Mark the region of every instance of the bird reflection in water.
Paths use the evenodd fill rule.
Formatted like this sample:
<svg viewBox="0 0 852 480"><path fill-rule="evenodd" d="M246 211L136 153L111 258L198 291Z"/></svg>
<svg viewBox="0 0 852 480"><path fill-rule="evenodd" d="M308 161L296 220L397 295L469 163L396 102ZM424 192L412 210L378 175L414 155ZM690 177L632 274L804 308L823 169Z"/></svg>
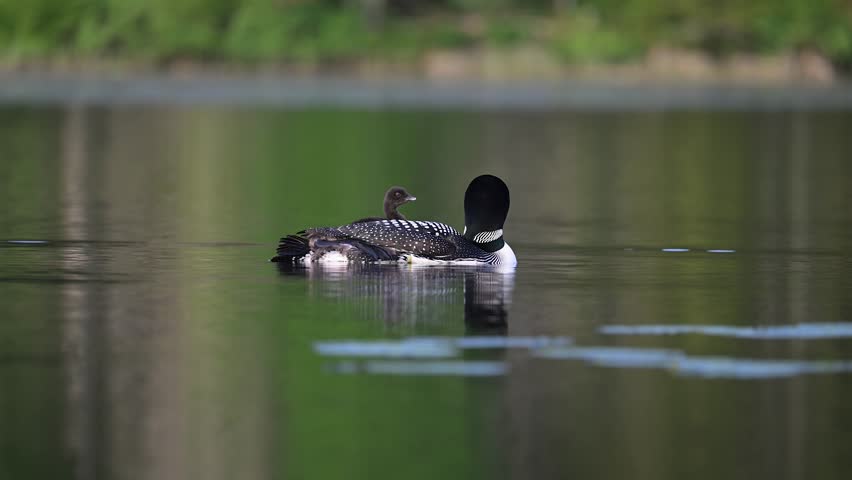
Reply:
<svg viewBox="0 0 852 480"><path fill-rule="evenodd" d="M508 312L514 286L514 270L497 269L493 267L417 266L406 264L380 265L314 265L310 268L298 267L278 262L277 266L282 276L300 276L308 279L311 294L359 305L366 310L364 314L381 316L388 324L414 326L422 324L445 322L447 318L457 318L452 313L462 311L467 334L486 335L506 335L508 328Z"/></svg>

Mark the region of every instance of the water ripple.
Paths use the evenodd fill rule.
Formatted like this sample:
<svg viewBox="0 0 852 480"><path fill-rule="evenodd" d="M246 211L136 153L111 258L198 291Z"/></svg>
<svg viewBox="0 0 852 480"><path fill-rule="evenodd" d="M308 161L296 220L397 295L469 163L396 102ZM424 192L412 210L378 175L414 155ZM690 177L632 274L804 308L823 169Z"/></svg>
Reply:
<svg viewBox="0 0 852 480"><path fill-rule="evenodd" d="M558 337L536 336L532 337L494 336L471 336L467 337L411 337L412 340L422 339L443 340L452 343L456 348L463 349L494 349L509 348L532 349L559 346L565 346L571 344L571 339L566 337Z"/></svg>
<svg viewBox="0 0 852 480"><path fill-rule="evenodd" d="M505 374L508 370L507 363L498 361L378 361L374 360L360 363L352 362L341 362L332 368L336 373L349 374L363 373L373 375L431 376L464 376L477 377L500 376Z"/></svg>
<svg viewBox="0 0 852 480"><path fill-rule="evenodd" d="M17 240L6 240L6 243L14 245L41 245L49 243L45 240L31 240L19 239Z"/></svg>
<svg viewBox="0 0 852 480"><path fill-rule="evenodd" d="M662 368L672 364L685 354L676 350L606 347L570 347L568 348L553 348L543 349L534 353L534 355L542 358L557 359L580 360L600 366L626 368Z"/></svg>

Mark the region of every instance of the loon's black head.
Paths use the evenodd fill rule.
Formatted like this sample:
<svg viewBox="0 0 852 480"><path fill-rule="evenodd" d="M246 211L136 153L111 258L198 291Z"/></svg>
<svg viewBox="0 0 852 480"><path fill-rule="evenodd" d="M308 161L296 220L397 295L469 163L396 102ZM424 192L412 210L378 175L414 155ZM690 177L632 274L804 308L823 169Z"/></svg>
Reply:
<svg viewBox="0 0 852 480"><path fill-rule="evenodd" d="M407 192L405 188L397 186L393 186L386 192L384 200L384 210L387 218L393 218L398 207L408 202L416 200L416 197Z"/></svg>
<svg viewBox="0 0 852 480"><path fill-rule="evenodd" d="M495 251L503 247L502 229L510 207L510 197L508 187L500 178L492 175L482 175L472 180L466 191L464 200L465 222L465 231L464 236L477 244L486 251Z"/></svg>

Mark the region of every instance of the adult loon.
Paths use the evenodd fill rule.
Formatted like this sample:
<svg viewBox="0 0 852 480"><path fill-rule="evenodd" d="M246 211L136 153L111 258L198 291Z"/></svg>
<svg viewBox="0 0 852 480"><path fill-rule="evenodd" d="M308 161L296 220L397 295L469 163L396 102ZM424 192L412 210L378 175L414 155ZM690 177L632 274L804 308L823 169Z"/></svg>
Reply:
<svg viewBox="0 0 852 480"><path fill-rule="evenodd" d="M442 262L457 264L484 264L515 266L517 261L513 251L503 238L503 228L510 204L509 189L501 179L492 175L482 175L472 180L466 190L464 199L465 227L463 234L446 224L431 221L385 220L352 223L338 227L324 227L312 228L281 238L273 262L308 263L321 261L375 262L379 261Z"/></svg>
<svg viewBox="0 0 852 480"><path fill-rule="evenodd" d="M397 186L393 186L385 193L383 204L383 210L386 217L371 217L363 218L351 223L361 223L374 221L378 221L386 219L393 220L407 220L405 216L397 210L399 207L411 201L415 201L416 197L410 194L405 188Z"/></svg>

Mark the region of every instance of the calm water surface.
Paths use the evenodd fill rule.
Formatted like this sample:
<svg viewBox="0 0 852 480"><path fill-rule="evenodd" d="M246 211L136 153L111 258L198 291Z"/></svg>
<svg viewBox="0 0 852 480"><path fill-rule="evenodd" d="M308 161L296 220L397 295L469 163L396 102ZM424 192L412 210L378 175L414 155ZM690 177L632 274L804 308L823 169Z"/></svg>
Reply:
<svg viewBox="0 0 852 480"><path fill-rule="evenodd" d="M542 478L742 479L847 478L852 470L852 343L847 322L852 322L851 113L663 113L382 111L126 106L122 107L0 107L0 477L5 479ZM280 270L268 262L280 234L380 213L382 193L392 184L404 185L419 199L402 210L411 217L462 225L461 197L470 178L488 171L507 180L514 200L505 232L521 263L516 271L398 266Z"/></svg>

